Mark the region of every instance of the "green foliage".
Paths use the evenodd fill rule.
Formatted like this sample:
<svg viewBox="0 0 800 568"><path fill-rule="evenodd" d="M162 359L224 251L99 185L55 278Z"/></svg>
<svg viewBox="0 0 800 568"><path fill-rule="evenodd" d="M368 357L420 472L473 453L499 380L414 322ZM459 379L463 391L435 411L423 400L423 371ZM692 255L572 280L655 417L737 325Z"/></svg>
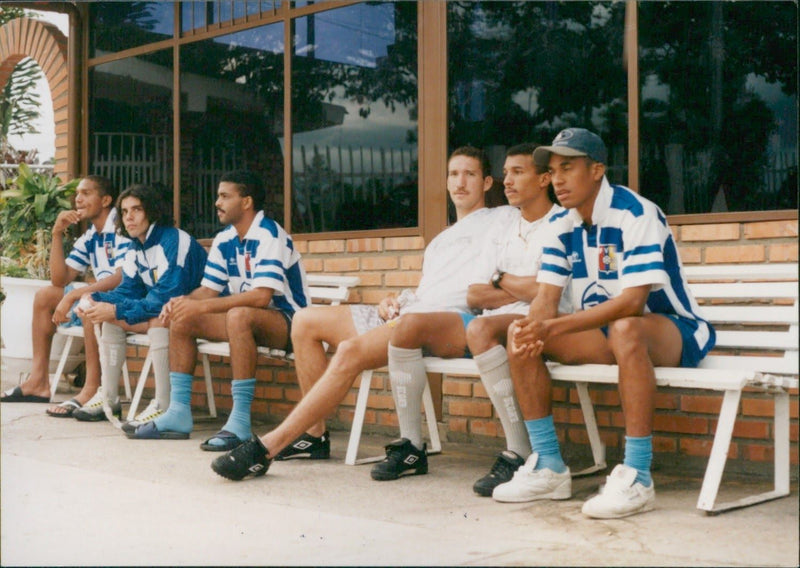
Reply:
<svg viewBox="0 0 800 568"><path fill-rule="evenodd" d="M46 174L33 172L27 164L21 163L19 167L19 174L13 181L10 189L0 192L0 225L4 228L0 237L2 256L15 261L18 265L26 268L29 275L36 278L48 278L48 258L51 241L51 229L60 211L71 208L71 199L74 195L79 180L75 179L63 184L59 178Z"/></svg>

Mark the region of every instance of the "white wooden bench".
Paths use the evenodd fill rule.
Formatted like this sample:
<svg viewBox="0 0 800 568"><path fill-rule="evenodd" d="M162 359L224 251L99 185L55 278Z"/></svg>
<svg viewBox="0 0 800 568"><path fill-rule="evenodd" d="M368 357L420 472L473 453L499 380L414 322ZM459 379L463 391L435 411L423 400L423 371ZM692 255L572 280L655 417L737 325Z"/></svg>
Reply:
<svg viewBox="0 0 800 568"><path fill-rule="evenodd" d="M703 314L716 326L717 346L697 369L673 368L656 368L657 386L720 391L723 397L718 423L699 498L697 508L710 514L746 506L788 495L790 482L789 397L788 389L798 389L798 265L778 264L687 266L685 272L694 296L702 305ZM744 388L764 393L774 399L774 490L723 504L715 505L742 393ZM570 382L575 385L588 432L594 463L591 467L573 475L584 475L606 469L605 448L601 440L588 387L590 383L617 384L618 367L614 365L573 365L548 364L554 380ZM383 457L356 459L373 371L362 373L352 429L345 462L351 465L375 461ZM444 359L429 357L425 359L427 372L461 376L480 376L472 359ZM440 451L441 447L430 390L426 388L423 402L431 443L431 453Z"/></svg>

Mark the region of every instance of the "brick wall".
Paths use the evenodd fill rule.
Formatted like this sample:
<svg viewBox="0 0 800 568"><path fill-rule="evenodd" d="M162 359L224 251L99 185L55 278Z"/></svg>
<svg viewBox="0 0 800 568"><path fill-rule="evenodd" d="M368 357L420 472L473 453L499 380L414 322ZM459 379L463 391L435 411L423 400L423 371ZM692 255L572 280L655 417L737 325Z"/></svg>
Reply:
<svg viewBox="0 0 800 568"><path fill-rule="evenodd" d="M296 242L308 271L359 275L363 284L351 294L350 302L377 303L387 291L416 286L420 276L424 243L420 237L371 237L367 238ZM674 226L673 230L685 264L708 263L798 262L798 220L762 222ZM682 389L664 389L657 394L654 440L656 455L653 468L679 466L683 470L703 470L710 450L722 397L708 392ZM502 429L483 386L477 378L452 376L435 386L434 392L441 391L441 431L445 440L466 441L503 448ZM745 392L730 451L728 470L766 475L771 471L772 404L755 392ZM282 419L301 397L292 367L261 359L253 413L260 419L276 422ZM588 464L591 455L575 390L557 383L554 392L554 414L566 458L575 465ZM624 437L623 421L616 386L590 386L609 460L620 460ZM365 419L365 431L395 436L397 425L388 378L384 373L376 373ZM231 408L229 364L217 358L211 363L218 406L223 412ZM349 429L352 419L358 381L329 421L331 429ZM798 465L798 400L795 392L791 404L792 463ZM204 381L196 380L193 404L205 408ZM203 372L198 364L194 375L201 377Z"/></svg>

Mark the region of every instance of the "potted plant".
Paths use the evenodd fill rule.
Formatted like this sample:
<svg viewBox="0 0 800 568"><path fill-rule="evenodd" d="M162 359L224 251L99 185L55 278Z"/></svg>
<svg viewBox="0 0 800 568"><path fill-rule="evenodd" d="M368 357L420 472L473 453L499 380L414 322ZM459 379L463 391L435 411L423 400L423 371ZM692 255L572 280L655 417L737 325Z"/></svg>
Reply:
<svg viewBox="0 0 800 568"><path fill-rule="evenodd" d="M0 238L0 289L6 298L0 307L0 333L2 337L2 361L5 372L12 374L17 369L28 370L32 356L31 329L33 301L36 291L49 284L49 255L51 243L51 229L59 212L72 206L71 201L79 180L74 180L64 183L58 178L48 174L35 172L25 163L19 163L19 175L11 181L10 188L0 192L0 224L3 228ZM52 353L60 353L59 344L54 344Z"/></svg>

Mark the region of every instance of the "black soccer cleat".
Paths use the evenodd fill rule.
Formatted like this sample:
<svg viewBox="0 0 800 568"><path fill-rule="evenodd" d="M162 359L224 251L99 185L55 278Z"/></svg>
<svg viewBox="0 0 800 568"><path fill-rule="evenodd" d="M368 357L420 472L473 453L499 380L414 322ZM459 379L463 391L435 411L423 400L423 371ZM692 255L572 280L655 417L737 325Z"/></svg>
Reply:
<svg viewBox="0 0 800 568"><path fill-rule="evenodd" d="M371 477L375 480L394 480L405 474L419 475L428 473L426 443L421 450L416 449L408 439L402 438L389 443L386 447L386 458L371 469Z"/></svg>
<svg viewBox="0 0 800 568"><path fill-rule="evenodd" d="M505 450L499 453L490 473L475 482L473 489L477 494L482 496L491 497L494 489L498 485L510 481L517 469L525 463L524 459L514 452L510 450Z"/></svg>
<svg viewBox="0 0 800 568"><path fill-rule="evenodd" d="M319 438L305 433L300 436L278 453L273 459L276 461L281 461L293 459L330 459L330 441L329 432L325 431Z"/></svg>
<svg viewBox="0 0 800 568"><path fill-rule="evenodd" d="M256 477L263 476L270 466L271 460L267 455L268 451L258 437L253 436L250 440L244 442L232 450L214 460L211 465L212 469L219 475L231 480L238 481L250 476Z"/></svg>

